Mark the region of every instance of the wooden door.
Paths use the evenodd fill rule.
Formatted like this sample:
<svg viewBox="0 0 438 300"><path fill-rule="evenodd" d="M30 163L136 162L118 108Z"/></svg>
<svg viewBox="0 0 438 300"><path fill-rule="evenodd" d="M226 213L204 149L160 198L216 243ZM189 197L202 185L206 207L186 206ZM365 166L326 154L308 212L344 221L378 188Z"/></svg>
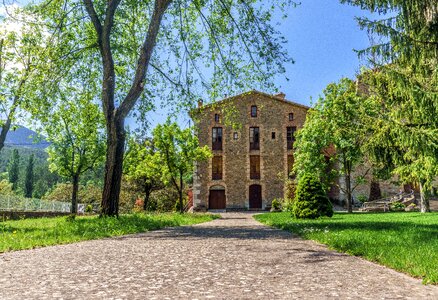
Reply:
<svg viewBox="0 0 438 300"><path fill-rule="evenodd" d="M261 209L262 207L262 190L260 185L254 184L256 185L251 185L249 188L249 208L252 209Z"/></svg>
<svg viewBox="0 0 438 300"><path fill-rule="evenodd" d="M225 209L226 207L226 203L225 190L210 190L209 201L209 209Z"/></svg>

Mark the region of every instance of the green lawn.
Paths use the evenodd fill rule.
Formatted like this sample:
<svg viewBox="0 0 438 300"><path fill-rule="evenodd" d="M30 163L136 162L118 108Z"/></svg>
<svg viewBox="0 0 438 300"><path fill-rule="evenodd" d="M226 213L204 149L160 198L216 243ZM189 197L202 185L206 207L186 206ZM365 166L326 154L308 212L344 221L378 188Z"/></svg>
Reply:
<svg viewBox="0 0 438 300"><path fill-rule="evenodd" d="M209 221L218 217L217 215L201 214L180 214L176 213L158 214L142 214L137 214L123 215L118 218L78 217L73 220L66 217L31 219L26 219L11 221L0 222L0 253L13 250L19 250L58 244L63 244L106 237L137 233L168 227L184 225L189 225Z"/></svg>
<svg viewBox="0 0 438 300"><path fill-rule="evenodd" d="M370 260L422 279L424 283L438 284L438 213L423 214L419 213L361 213L349 214L337 213L331 218L324 218L316 220L298 220L291 217L290 213L268 213L254 216L257 220L266 224L295 233L306 239L315 240L327 245L333 249L353 255L360 256Z"/></svg>

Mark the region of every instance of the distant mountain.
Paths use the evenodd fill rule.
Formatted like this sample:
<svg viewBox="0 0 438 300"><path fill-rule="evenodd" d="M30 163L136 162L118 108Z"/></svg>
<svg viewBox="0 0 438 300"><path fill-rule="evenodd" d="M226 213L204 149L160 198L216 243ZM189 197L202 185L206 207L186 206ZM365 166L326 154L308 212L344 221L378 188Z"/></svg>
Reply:
<svg viewBox="0 0 438 300"><path fill-rule="evenodd" d="M11 128L6 137L5 144L10 146L23 147L35 148L42 149L47 148L50 144L44 137L39 135L34 131L22 126L18 126L15 130Z"/></svg>

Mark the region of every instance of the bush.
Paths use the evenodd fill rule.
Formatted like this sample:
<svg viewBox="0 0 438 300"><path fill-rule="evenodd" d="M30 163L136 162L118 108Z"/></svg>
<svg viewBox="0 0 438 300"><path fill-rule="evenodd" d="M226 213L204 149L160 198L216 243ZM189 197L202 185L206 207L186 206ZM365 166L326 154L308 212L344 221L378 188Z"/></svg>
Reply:
<svg viewBox="0 0 438 300"><path fill-rule="evenodd" d="M175 189L170 187L165 188L160 190L155 191L151 193L147 209L149 211L167 212L174 211L176 204L178 200L178 194Z"/></svg>
<svg viewBox="0 0 438 300"><path fill-rule="evenodd" d="M355 198L361 203L363 203L368 201L368 197L362 194L360 194Z"/></svg>
<svg viewBox="0 0 438 300"><path fill-rule="evenodd" d="M405 206L404 204L399 202L394 202L396 203L391 203L390 206L390 210L393 211L403 211L405 210Z"/></svg>
<svg viewBox="0 0 438 300"><path fill-rule="evenodd" d="M296 191L295 202L294 200L292 212L296 218L306 218L313 219L318 218L322 216L326 216L331 217L333 214L333 208L325 192L321 183L316 177L309 174L306 174L300 178Z"/></svg>
<svg viewBox="0 0 438 300"><path fill-rule="evenodd" d="M285 199L283 204L282 206L282 210L288 212L292 212L293 210L293 203L294 203L293 199L288 198L286 199Z"/></svg>
<svg viewBox="0 0 438 300"><path fill-rule="evenodd" d="M282 199L281 199L275 198L277 199L273 199L271 205L271 210L269 211L274 212L281 212L282 208Z"/></svg>

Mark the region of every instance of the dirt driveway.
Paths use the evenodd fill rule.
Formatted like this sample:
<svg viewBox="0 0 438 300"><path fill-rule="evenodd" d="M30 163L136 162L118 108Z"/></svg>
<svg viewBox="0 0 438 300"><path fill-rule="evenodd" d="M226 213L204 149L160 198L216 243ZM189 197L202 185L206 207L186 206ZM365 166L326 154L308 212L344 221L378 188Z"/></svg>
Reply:
<svg viewBox="0 0 438 300"><path fill-rule="evenodd" d="M0 254L0 299L206 299L438 299L438 286L425 286L418 280L361 259L337 253L313 242L299 239L286 232L264 226L254 220L251 214L227 213L221 219L199 225L175 228L111 239L82 242L74 244Z"/></svg>

